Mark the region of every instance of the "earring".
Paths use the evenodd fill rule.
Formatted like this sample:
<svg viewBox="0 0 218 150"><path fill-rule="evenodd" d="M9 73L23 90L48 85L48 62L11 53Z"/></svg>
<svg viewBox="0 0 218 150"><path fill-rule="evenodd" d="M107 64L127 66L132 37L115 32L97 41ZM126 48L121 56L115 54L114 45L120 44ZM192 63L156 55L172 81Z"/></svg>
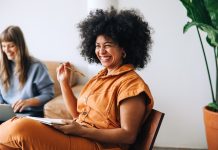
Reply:
<svg viewBox="0 0 218 150"><path fill-rule="evenodd" d="M126 53L127 52L123 51L123 58L126 58Z"/></svg>

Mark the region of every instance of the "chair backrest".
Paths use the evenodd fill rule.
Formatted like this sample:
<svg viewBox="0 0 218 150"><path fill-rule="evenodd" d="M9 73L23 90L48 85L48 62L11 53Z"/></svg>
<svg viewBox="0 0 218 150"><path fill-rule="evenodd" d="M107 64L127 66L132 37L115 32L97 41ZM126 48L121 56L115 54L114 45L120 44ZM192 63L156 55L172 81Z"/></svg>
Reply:
<svg viewBox="0 0 218 150"><path fill-rule="evenodd" d="M130 148L132 150L152 150L158 133L163 119L165 114L157 110L153 109L152 110L149 115L142 127L135 142Z"/></svg>

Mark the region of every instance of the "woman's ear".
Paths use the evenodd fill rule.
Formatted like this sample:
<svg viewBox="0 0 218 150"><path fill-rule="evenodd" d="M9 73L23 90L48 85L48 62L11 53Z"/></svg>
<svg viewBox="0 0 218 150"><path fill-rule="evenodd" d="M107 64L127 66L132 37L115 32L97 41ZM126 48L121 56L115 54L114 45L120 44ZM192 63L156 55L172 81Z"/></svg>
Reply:
<svg viewBox="0 0 218 150"><path fill-rule="evenodd" d="M122 54L123 58L126 58L126 53L124 49L122 49Z"/></svg>

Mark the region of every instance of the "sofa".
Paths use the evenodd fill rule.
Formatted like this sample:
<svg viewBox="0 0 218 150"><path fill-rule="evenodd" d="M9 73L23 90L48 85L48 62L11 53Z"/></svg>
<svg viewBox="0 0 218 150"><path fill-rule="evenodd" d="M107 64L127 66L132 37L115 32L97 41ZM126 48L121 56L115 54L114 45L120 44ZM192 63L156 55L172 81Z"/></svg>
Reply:
<svg viewBox="0 0 218 150"><path fill-rule="evenodd" d="M50 75L54 82L54 87L55 95L53 99L52 99L44 105L44 117L51 118L57 118L68 119L72 119L71 115L68 112L65 106L61 92L60 88L59 83L57 80L56 72L56 68L63 62L53 61L43 61L43 62L46 66ZM80 81L86 79L76 72L71 72L71 76L69 82L70 80L70 85L75 96L78 97L81 90L84 85L84 81ZM80 71L73 65L72 65L75 70Z"/></svg>

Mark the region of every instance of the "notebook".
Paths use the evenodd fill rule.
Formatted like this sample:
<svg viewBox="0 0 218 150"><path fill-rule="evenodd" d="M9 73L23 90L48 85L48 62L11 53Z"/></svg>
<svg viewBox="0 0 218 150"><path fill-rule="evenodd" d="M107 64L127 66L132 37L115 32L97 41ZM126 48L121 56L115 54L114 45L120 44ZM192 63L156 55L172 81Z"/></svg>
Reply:
<svg viewBox="0 0 218 150"><path fill-rule="evenodd" d="M40 122L44 124L51 125L63 125L67 123L62 122L62 119L45 118L37 117L26 116L26 118L32 119Z"/></svg>

